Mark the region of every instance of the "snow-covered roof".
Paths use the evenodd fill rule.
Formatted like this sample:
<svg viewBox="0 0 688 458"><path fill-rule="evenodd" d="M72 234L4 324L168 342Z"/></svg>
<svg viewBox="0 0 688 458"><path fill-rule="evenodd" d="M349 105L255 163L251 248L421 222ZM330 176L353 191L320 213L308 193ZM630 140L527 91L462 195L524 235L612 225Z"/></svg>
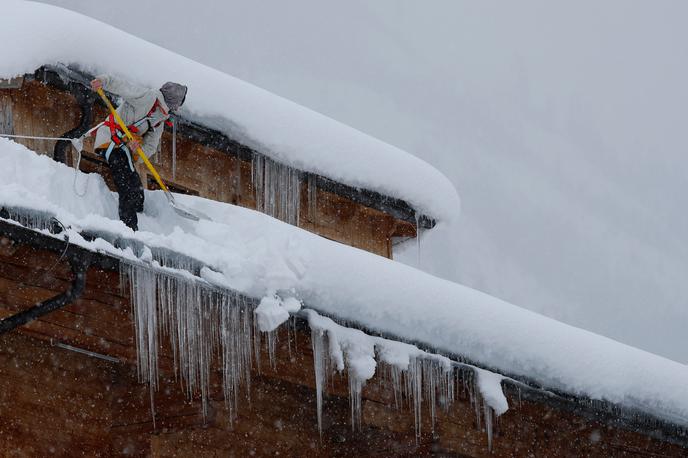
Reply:
<svg viewBox="0 0 688 458"><path fill-rule="evenodd" d="M305 171L318 174L353 187L364 188L406 201L420 213L439 221L455 220L460 206L457 192L447 178L428 164L408 153L306 108L238 79L188 59L93 19L58 7L23 1L10 1L3 4L0 20L0 42L21 44L4 47L0 64L0 78L8 78L32 72L43 65L60 63L76 67L92 74L113 74L143 86L156 87L169 80L182 82L189 87L188 98L182 113L187 118L224 133L236 140L269 156L275 160Z"/></svg>
<svg viewBox="0 0 688 458"><path fill-rule="evenodd" d="M183 204L210 216L212 220L193 222L181 219L169 209L163 195L157 191L146 191L146 213L140 217L141 232L133 232L117 220L117 196L109 191L100 176L78 173L75 184L75 170L36 154L17 144L0 138L0 207L27 207L55 214L64 224L73 227L69 232L71 242L131 259L135 254L120 250L102 240L88 242L79 236L81 230L108 232L142 242L147 246L166 248L198 260L210 268L201 270L201 277L209 283L257 298L273 292L286 291L326 315L411 342L448 355L458 355L501 373L530 380L545 388L606 401L641 410L680 425L688 426L688 367L678 363L536 314L464 286L437 278L405 265L353 248L333 242L251 210L192 196L177 196ZM86 195L80 199L74 192L73 186Z"/></svg>

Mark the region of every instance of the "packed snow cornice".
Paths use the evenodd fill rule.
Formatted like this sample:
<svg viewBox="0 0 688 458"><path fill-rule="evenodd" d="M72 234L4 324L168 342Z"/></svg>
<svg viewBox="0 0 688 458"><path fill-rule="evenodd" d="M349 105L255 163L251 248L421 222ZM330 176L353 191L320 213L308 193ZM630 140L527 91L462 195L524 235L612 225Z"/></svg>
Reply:
<svg viewBox="0 0 688 458"><path fill-rule="evenodd" d="M59 63L77 67L92 74L111 74L148 87L158 87L166 81L177 81L189 86L189 94L182 113L189 119L226 134L236 140L269 156L273 159L301 170L318 174L353 187L362 188L404 200L419 212L437 220L450 221L457 217L460 206L458 194L448 179L430 165L408 153L304 107L248 83L145 41L99 21L58 7L30 2L11 1L3 5L3 13L0 17L0 40L5 43L21 43L21 46L4 46L0 63L0 78L9 78L33 72L43 65Z"/></svg>

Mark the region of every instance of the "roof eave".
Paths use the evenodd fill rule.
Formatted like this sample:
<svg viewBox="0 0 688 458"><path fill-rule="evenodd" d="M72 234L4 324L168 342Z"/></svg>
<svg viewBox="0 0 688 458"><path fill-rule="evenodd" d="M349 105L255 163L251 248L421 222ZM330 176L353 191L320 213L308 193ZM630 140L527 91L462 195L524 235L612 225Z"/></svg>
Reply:
<svg viewBox="0 0 688 458"><path fill-rule="evenodd" d="M317 186L323 190L346 198L354 202L387 214L398 220L408 223L423 229L431 229L436 225L436 221L433 217L422 214L415 209L405 200L385 195L373 190L351 186L321 175L310 172L299 170L304 180L314 178ZM201 144L247 161L251 160L256 156L268 156L263 153L240 143L221 132L185 118L177 114L178 132L182 135ZM24 75L28 79L34 79L62 90L71 91L70 82L88 86L93 76L73 66L45 64L32 74Z"/></svg>
<svg viewBox="0 0 688 458"><path fill-rule="evenodd" d="M340 325L360 330L367 334L414 345L427 352L446 356L467 370L476 367L500 373L505 376L503 383L506 390L524 399L550 406L607 425L641 433L660 440L688 447L688 427L658 417L645 411L583 396L571 394L541 386L535 381L519 376L510 375L484 364L469 360L461 355L441 351L423 342L406 339L366 327L359 323L342 320L335 316L328 316ZM63 241L53 236L15 224L0 219L0 237L5 237L20 243L61 253L65 250ZM119 271L121 260L112 254L92 251L71 244L65 254L66 259L88 255L91 259L92 264L107 270ZM300 326L308 326L304 318L296 316ZM318 307L307 304L308 308L312 309L325 316L327 315L318 311ZM93 238L95 234L84 234L86 239Z"/></svg>

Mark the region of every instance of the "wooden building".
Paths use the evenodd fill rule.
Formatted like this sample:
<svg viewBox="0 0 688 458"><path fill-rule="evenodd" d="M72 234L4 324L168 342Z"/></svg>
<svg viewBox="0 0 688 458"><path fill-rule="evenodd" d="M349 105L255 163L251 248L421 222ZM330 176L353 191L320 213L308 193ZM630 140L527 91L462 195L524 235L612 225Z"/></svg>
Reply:
<svg viewBox="0 0 688 458"><path fill-rule="evenodd" d="M177 379L175 356L166 340L159 343L157 390L141 382L137 369L137 336L132 320L134 299L125 284L126 260L65 243L61 239L6 220L16 215L0 210L0 295L0 415L0 456L247 456L252 455L327 456L686 456L688 432L684 427L630 409L539 388L528 380L507 379L501 382L511 408L490 425L474 392L471 369L455 369L456 397L452 406L429 413L435 407L424 402L419 418L406 398L399 400L383 369L363 389L360 427L352 428L349 388L345 374L331 379L324 400L321 434L316 419L317 400L312 335L303 319L295 316L270 342L257 345L235 416L228 415L227 397L223 390L221 357L212 358L205 404ZM156 165L175 190L262 210L322 236L389 257L394 238L416 236L417 227L432 228L431 217L416 217L415 211L403 201L275 164L261 154L211 129L180 119L175 158L170 155L171 132L166 132ZM48 136L77 136L105 114L83 86L89 77L65 68L45 68L0 86L0 129L13 134ZM27 140L27 147L73 165L67 143ZM275 197L266 187L265 167L297 196L266 205L266 196ZM82 170L104 170L99 157L86 153L80 164ZM289 200L297 205L284 209Z"/></svg>

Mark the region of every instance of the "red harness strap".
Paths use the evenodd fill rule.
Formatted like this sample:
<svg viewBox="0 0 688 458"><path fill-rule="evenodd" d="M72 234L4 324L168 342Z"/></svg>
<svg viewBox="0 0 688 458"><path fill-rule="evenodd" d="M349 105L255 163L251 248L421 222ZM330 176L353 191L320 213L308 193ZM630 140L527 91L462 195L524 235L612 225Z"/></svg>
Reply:
<svg viewBox="0 0 688 458"><path fill-rule="evenodd" d="M169 115L167 111L163 108L159 100L159 99L156 98L156 100L153 106L149 112L147 116L148 117L149 117L158 109L168 118L164 120L165 125L169 126L167 127L172 127L172 123L169 119ZM158 123L153 127L157 127L160 123Z"/></svg>
<svg viewBox="0 0 688 458"><path fill-rule="evenodd" d="M159 99L156 98L155 102L153 106L149 112L147 116L149 116L153 113L159 108L164 115L168 117L168 113L162 106Z"/></svg>
<svg viewBox="0 0 688 458"><path fill-rule="evenodd" d="M116 121L113 114L110 114L103 123L103 125L108 127L110 131L112 141L118 146L123 143L122 139L125 135L120 125ZM168 112L163 108L158 98L156 98L155 102L145 117L126 127L133 135L139 132L138 124L145 119L150 118L155 111L159 109L166 116L168 116ZM172 123L166 118L165 124L171 127ZM161 123L159 123L152 127L156 127Z"/></svg>
<svg viewBox="0 0 688 458"><path fill-rule="evenodd" d="M122 137L124 136L124 132L119 124L115 120L113 114L110 114L103 123L103 125L108 127L110 131L112 141L118 146L122 144ZM132 133L138 133L139 131L138 127L134 124L127 126L128 130Z"/></svg>

